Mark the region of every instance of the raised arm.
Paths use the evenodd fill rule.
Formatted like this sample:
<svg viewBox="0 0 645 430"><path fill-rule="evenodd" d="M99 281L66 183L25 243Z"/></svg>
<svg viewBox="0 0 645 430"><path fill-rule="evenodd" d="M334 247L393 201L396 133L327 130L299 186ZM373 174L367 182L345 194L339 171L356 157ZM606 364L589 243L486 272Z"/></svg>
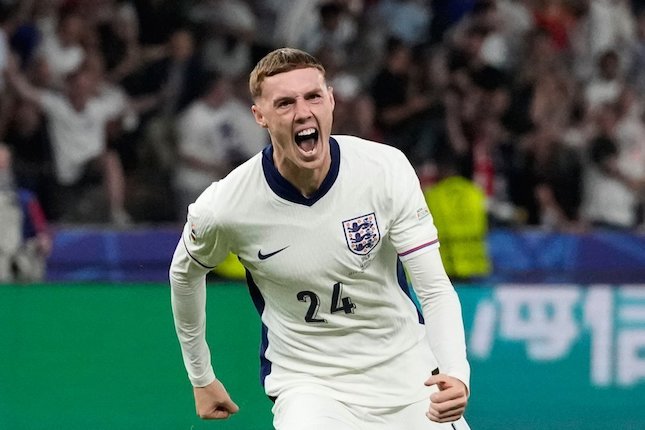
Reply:
<svg viewBox="0 0 645 430"><path fill-rule="evenodd" d="M11 54L8 59L7 65L5 71L5 77L7 82L14 90L18 96L35 104L41 107L42 101L43 91L32 85L21 71L20 71L17 60L14 54Z"/></svg>

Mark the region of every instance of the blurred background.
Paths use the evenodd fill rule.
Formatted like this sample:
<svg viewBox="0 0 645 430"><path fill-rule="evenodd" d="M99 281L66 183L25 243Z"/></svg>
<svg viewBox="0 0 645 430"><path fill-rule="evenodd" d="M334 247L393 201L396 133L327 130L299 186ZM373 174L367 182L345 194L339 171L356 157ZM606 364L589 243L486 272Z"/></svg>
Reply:
<svg viewBox="0 0 645 430"><path fill-rule="evenodd" d="M645 4L635 0L0 0L0 429L271 429L270 405L257 381L259 324L234 255L209 277L209 338L217 371L242 410L226 423L199 422L172 325L167 278L168 265L185 219L186 209L202 190L270 143L267 134L251 117L248 75L257 60L274 48L291 45L314 53L325 65L336 101L334 133L355 135L401 148L415 167L440 234L442 258L462 300L472 371L472 396L467 416L473 430L511 426L527 429L645 429L645 159Z"/></svg>

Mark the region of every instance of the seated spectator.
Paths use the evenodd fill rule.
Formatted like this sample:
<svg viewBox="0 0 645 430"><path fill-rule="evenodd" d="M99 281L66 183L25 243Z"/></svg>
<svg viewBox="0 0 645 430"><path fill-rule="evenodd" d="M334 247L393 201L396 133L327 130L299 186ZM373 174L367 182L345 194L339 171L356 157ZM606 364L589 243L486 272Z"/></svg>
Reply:
<svg viewBox="0 0 645 430"><path fill-rule="evenodd" d="M3 230L3 239L0 243L0 282L33 282L42 281L45 275L46 259L52 250L52 240L45 216L35 195L30 191L16 187L12 175L12 158L10 149L4 144L0 143L0 224Z"/></svg>

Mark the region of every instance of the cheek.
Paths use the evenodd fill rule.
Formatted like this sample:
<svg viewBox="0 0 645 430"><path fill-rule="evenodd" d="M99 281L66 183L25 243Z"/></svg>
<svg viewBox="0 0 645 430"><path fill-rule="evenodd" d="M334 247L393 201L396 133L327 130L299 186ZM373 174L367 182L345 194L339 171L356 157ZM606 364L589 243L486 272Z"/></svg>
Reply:
<svg viewBox="0 0 645 430"><path fill-rule="evenodd" d="M269 133L279 142L287 142L292 140L292 131L291 124L287 122L283 121L279 119L275 119L270 123L271 125L268 129Z"/></svg>

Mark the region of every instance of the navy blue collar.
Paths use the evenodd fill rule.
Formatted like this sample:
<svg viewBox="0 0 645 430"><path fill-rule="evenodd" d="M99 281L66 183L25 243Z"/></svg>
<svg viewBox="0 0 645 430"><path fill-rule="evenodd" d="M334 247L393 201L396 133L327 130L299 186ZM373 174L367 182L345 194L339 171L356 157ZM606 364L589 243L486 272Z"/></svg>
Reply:
<svg viewBox="0 0 645 430"><path fill-rule="evenodd" d="M330 144L331 164L329 172L323 181L319 189L310 197L306 197L280 174L273 161L273 146L269 145L263 150L262 161L263 171L268 184L274 193L280 197L291 202L309 206L314 204L328 192L334 183L338 175L340 163L340 149L338 143L335 139L330 137Z"/></svg>

